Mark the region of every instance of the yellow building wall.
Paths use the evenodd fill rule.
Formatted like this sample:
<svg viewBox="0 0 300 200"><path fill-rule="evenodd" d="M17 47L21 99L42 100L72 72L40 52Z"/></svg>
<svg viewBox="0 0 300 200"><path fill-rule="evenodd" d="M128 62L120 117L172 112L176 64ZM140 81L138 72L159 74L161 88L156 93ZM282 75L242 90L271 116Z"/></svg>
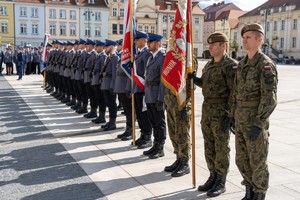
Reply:
<svg viewBox="0 0 300 200"><path fill-rule="evenodd" d="M6 45L10 44L14 50L15 43L14 22L14 3L10 2L1 2L0 7L7 7L7 15L1 15L0 13L0 48L2 48L2 49L6 47ZM1 25L3 22L8 24L7 31L7 33L2 33L1 26Z"/></svg>

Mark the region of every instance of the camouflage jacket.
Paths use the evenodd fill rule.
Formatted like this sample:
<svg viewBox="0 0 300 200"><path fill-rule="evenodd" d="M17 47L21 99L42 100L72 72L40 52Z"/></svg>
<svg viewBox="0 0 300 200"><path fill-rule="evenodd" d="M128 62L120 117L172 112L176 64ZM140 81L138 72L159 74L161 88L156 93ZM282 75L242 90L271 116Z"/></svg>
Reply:
<svg viewBox="0 0 300 200"><path fill-rule="evenodd" d="M205 65L202 71L202 78L195 78L195 84L202 88L202 93L204 97L204 103L212 103L212 104L220 102L221 103L228 103L226 112L231 113L231 109L234 101L233 94L233 88L234 80L238 63L237 61L231 58L227 55L224 55L222 59L218 62L215 63L213 59Z"/></svg>
<svg viewBox="0 0 300 200"><path fill-rule="evenodd" d="M255 119L253 119L253 125L262 128L262 122L269 118L269 117L275 108L277 104L277 90L278 76L276 66L271 59L264 54L259 50L251 60L247 57L239 62L237 73L235 81L235 106L236 110L235 115L238 115L240 111L247 108L254 109L256 114Z"/></svg>

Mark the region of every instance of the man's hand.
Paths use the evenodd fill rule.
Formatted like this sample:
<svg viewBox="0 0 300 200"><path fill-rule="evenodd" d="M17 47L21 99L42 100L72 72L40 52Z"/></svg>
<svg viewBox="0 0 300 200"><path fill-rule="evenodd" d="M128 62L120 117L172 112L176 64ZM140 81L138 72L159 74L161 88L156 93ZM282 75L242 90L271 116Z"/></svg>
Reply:
<svg viewBox="0 0 300 200"><path fill-rule="evenodd" d="M133 67L133 62L129 61L128 66L131 70Z"/></svg>
<svg viewBox="0 0 300 200"><path fill-rule="evenodd" d="M224 123L224 133L225 133L230 130L234 133L235 125L235 121L233 117L226 117Z"/></svg>
<svg viewBox="0 0 300 200"><path fill-rule="evenodd" d="M193 73L188 74L188 80L194 79L196 76L196 71L191 72Z"/></svg>
<svg viewBox="0 0 300 200"><path fill-rule="evenodd" d="M257 140L261 133L262 133L262 129L256 126L253 126L250 131L249 134L249 140L253 141Z"/></svg>
<svg viewBox="0 0 300 200"><path fill-rule="evenodd" d="M163 109L163 102L159 101L156 101L155 107L157 111L162 111Z"/></svg>

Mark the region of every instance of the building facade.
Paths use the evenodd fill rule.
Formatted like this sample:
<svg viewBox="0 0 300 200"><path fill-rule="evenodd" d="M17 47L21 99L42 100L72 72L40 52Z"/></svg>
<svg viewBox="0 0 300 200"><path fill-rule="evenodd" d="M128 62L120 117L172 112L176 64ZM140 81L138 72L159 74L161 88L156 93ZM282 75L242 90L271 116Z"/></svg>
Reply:
<svg viewBox="0 0 300 200"><path fill-rule="evenodd" d="M275 58L281 58L284 56L286 56L300 59L300 33L299 29L300 25L300 0L270 0L265 3L261 5L253 10L247 13L239 18L240 23L239 28L239 32L245 24L254 23L259 23L264 27L265 31L265 51L270 57ZM240 45L240 55L244 55L245 53ZM239 44L241 44L242 40L239 36Z"/></svg>
<svg viewBox="0 0 300 200"><path fill-rule="evenodd" d="M80 5L80 13L79 11L80 19L80 38L88 38L93 40L97 39L98 40L103 40L108 38L109 36L109 23L109 13L108 2L103 0L97 0L93 1L89 0L91 1L82 2Z"/></svg>
<svg viewBox="0 0 300 200"><path fill-rule="evenodd" d="M11 46L14 50L15 46L15 42L14 23L14 2L5 1L1 1L0 10L0 47L3 51L7 46Z"/></svg>
<svg viewBox="0 0 300 200"><path fill-rule="evenodd" d="M50 35L50 40L56 39L64 41L70 40L73 41L76 39L79 39L80 21L79 8L80 8L77 4L78 2L74 0L62 1L57 1L53 0L55 1L45 1L45 32L49 33L51 36Z"/></svg>
<svg viewBox="0 0 300 200"><path fill-rule="evenodd" d="M123 37L124 27L124 23L125 7L124 0L109 0L109 19L108 38L111 40L118 40L122 38Z"/></svg>
<svg viewBox="0 0 300 200"><path fill-rule="evenodd" d="M43 40L45 32L45 4L40 2L39 0L16 0L14 9L15 11L15 17L14 21L15 25L15 44L22 46L29 44L36 47L40 45Z"/></svg>

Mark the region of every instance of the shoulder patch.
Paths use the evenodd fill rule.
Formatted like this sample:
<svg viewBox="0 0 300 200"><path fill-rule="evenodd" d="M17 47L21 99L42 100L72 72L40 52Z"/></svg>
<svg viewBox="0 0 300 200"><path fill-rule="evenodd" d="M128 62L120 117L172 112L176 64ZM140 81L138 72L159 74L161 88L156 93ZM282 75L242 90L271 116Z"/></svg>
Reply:
<svg viewBox="0 0 300 200"><path fill-rule="evenodd" d="M233 71L234 70L237 70L238 66L236 65L234 66L232 66Z"/></svg>

